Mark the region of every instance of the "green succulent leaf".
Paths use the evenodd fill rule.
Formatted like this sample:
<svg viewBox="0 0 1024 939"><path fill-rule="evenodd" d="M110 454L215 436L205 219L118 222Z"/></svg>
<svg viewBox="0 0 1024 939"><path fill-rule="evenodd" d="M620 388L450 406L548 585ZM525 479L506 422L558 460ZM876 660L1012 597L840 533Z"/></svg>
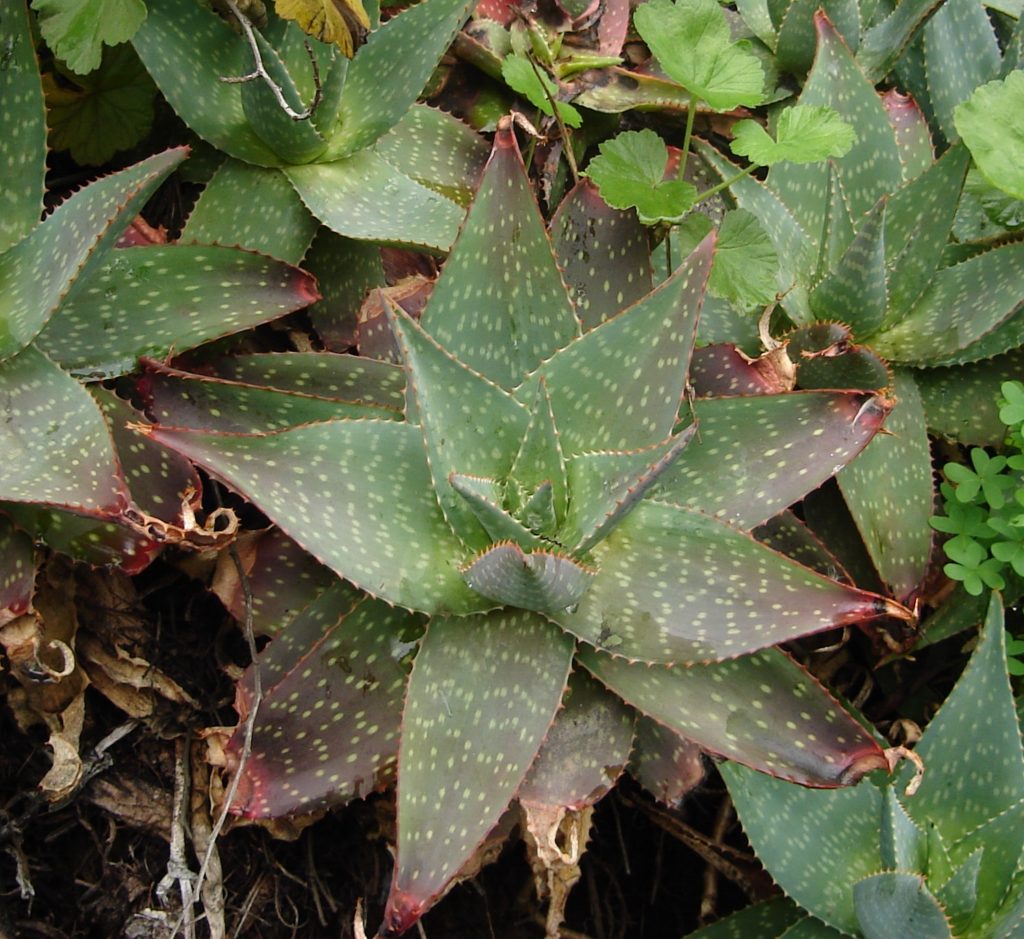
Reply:
<svg viewBox="0 0 1024 939"><path fill-rule="evenodd" d="M292 264L299 264L309 248L317 229L318 224L287 180L279 171L249 164L228 158L215 173L200 195L182 231L180 241L207 244L232 245L259 252Z"/></svg>
<svg viewBox="0 0 1024 939"><path fill-rule="evenodd" d="M782 0L771 0L769 6L778 25L778 33L774 48L779 68L801 78L805 76L814 59L816 40L814 24L814 13L820 7L853 51L857 50L862 28L862 12L860 3L847 3L842 0Z"/></svg>
<svg viewBox="0 0 1024 939"><path fill-rule="evenodd" d="M655 290L633 306L595 328L545 362L515 392L519 401L532 400L541 377L546 383L565 456L596 450L640 449L665 440L672 431L683 396L697 320L712 259L714 241L710 236Z"/></svg>
<svg viewBox="0 0 1024 939"><path fill-rule="evenodd" d="M541 380L533 405L529 423L512 466L510 474L511 480L526 492L534 492L547 483L551 488L552 509L556 522L564 520L568 499L565 461L553 415L550 397L545 382Z"/></svg>
<svg viewBox="0 0 1024 939"><path fill-rule="evenodd" d="M915 178L933 165L935 155L930 130L924 112L911 95L902 93L896 89L891 89L882 95L882 101L893 129L904 169L904 178L910 180ZM933 4L933 0L925 0Z"/></svg>
<svg viewBox="0 0 1024 939"><path fill-rule="evenodd" d="M591 552L599 572L575 610L550 614L555 621L586 642L644 662L691 663L732 658L786 640L892 612L905 620L909 614L877 595L842 586L789 560L723 523L691 511L661 503L642 502ZM788 585L785 594L772 594L772 585L782 580ZM728 595L714 588L717 583L728 583Z"/></svg>
<svg viewBox="0 0 1024 939"><path fill-rule="evenodd" d="M335 162L286 167L285 174L310 212L332 230L349 238L378 241L433 250L446 250L452 243L463 214L456 204L402 174L374 152L365 150Z"/></svg>
<svg viewBox="0 0 1024 939"><path fill-rule="evenodd" d="M593 580L596 572L572 558L551 551L537 550L527 553L514 543L492 545L476 558L462 571L467 583L475 592L505 605L546 613L551 615L576 605Z"/></svg>
<svg viewBox="0 0 1024 939"><path fill-rule="evenodd" d="M161 359L213 339L274 319L309 304L316 296L313 279L291 265L260 255L231 248L181 245L158 245L118 249L107 256L104 263L78 279L72 292L39 335L36 344L63 367L78 375L107 378L133 370L139 357L146 355Z"/></svg>
<svg viewBox="0 0 1024 939"><path fill-rule="evenodd" d="M536 107L549 116L554 116L551 102L554 101L559 117L566 125L576 128L582 125L582 117L577 109L565 102L557 100L559 92L558 86L541 66L533 62L527 56L512 54L505 57L502 63L502 77L508 86L526 98Z"/></svg>
<svg viewBox="0 0 1024 939"><path fill-rule="evenodd" d="M763 100L764 75L759 61L746 44L733 42L724 12L714 0L648 0L634 11L634 25L663 68L666 74L716 111L729 111L741 105L754 106Z"/></svg>
<svg viewBox="0 0 1024 939"><path fill-rule="evenodd" d="M99 67L103 45L114 46L131 39L148 14L143 0L32 0L32 6L39 15L40 31L51 50L75 72L84 75Z"/></svg>
<svg viewBox="0 0 1024 939"><path fill-rule="evenodd" d="M653 286L647 234L634 211L613 209L602 199L591 181L583 179L564 197L551 222L550 231L556 255L572 300L585 332L593 328L642 298Z"/></svg>
<svg viewBox="0 0 1024 939"><path fill-rule="evenodd" d="M954 122L958 132L970 151L980 171L990 183L1018 199L1024 199L1024 72L1016 70L1011 72L1001 81L990 82L977 88L967 101L957 106L954 112Z"/></svg>
<svg viewBox="0 0 1024 939"><path fill-rule="evenodd" d="M880 845L882 863L885 869L916 872L924 875L927 871L927 836L926 831L918 827L906 812L896 794L896 790L890 785L883 790L883 803L881 812Z"/></svg>
<svg viewBox="0 0 1024 939"><path fill-rule="evenodd" d="M451 43L472 7L470 0L422 0L374 31L352 60L342 92L338 122L328 153L331 158L347 156L371 145L396 125L421 93L438 61Z"/></svg>
<svg viewBox="0 0 1024 939"><path fill-rule="evenodd" d="M852 582L839 560L808 526L790 510L785 510L752 531L753 536L760 542L805 566L833 580L848 584Z"/></svg>
<svg viewBox="0 0 1024 939"><path fill-rule="evenodd" d="M384 915L387 927L398 934L408 928L443 889L495 823L517 791L552 724L566 686L573 649L572 642L534 612L503 610L483 616L433 619L414 663L404 710L398 774L398 846L395 878Z"/></svg>
<svg viewBox="0 0 1024 939"><path fill-rule="evenodd" d="M517 387L525 375L579 335L579 325L565 289L510 126L499 127L481 185L464 226L422 316L422 327L457 359L507 390Z"/></svg>
<svg viewBox="0 0 1024 939"><path fill-rule="evenodd" d="M652 497L713 516L748 531L812 491L857 455L876 434L890 407L877 395L843 392L804 392L747 397L698 399L692 403L700 434L661 478Z"/></svg>
<svg viewBox="0 0 1024 939"><path fill-rule="evenodd" d="M843 157L850 151L856 139L855 129L828 106L794 105L784 110L777 119L774 141L756 120L739 121L733 129L732 151L758 165L769 166L779 162L813 163L833 157Z"/></svg>
<svg viewBox="0 0 1024 939"><path fill-rule="evenodd" d="M148 432L156 441L185 455L254 501L274 521L319 560L371 594L403 607L430 613L475 611L492 605L469 592L457 567L462 548L446 523L436 500L419 428L402 422L362 421L330 421L261 436L237 436L158 428ZM388 499L378 495L384 482L392 491Z"/></svg>
<svg viewBox="0 0 1024 939"><path fill-rule="evenodd" d="M400 659L413 647L403 636L418 619L381 601L363 600L353 608L349 591L340 583L325 592L298 615L257 660L266 692L253 728L252 743L232 810L249 818L263 818L308 812L370 793L392 768L397 754L400 714L407 676ZM228 754L239 755L245 746L245 724L243 720L227 744Z"/></svg>
<svg viewBox="0 0 1024 939"><path fill-rule="evenodd" d="M749 906L738 912L725 917L688 935L686 939L747 939L756 935L762 939L792 939L792 931L806 916L790 899L780 897Z"/></svg>
<svg viewBox="0 0 1024 939"><path fill-rule="evenodd" d="M953 846L952 854L966 866L974 858L978 858L975 884L966 884L975 888L974 922L983 922L1004 900L1024 855L1024 846L1021 842L1020 833L1024 824L1024 799L968 834Z"/></svg>
<svg viewBox="0 0 1024 939"><path fill-rule="evenodd" d="M69 197L24 239L0 257L0 358L7 358L24 348L43 327L76 280L93 271L106 250L114 245L121 234L159 184L185 158L184 148L165 151L119 172L102 178ZM46 271L46 277L37 276L39 271Z"/></svg>
<svg viewBox="0 0 1024 939"><path fill-rule="evenodd" d="M0 556L3 560L0 569L0 610L6 620L28 612L34 595L37 564L32 539L24 532L17 529L6 516L0 516Z"/></svg>
<svg viewBox="0 0 1024 939"><path fill-rule="evenodd" d="M549 544L503 507L502 487L496 480L453 473L448 477L451 487L466 503L492 542L513 542L521 548L528 549L543 547Z"/></svg>
<svg viewBox="0 0 1024 939"><path fill-rule="evenodd" d="M884 756L869 734L842 710L803 669L775 648L721 663L683 668L644 665L584 648L578 654L579 661L623 700L708 750L783 779L813 786L832 787L852 783L866 772L884 766Z"/></svg>
<svg viewBox="0 0 1024 939"><path fill-rule="evenodd" d="M950 925L941 906L927 887L922 876L899 871L887 871L863 879L854 885L853 890L855 908L862 935L867 939L887 939L893 935L914 935L934 937L934 939L952 939Z"/></svg>
<svg viewBox="0 0 1024 939"><path fill-rule="evenodd" d="M588 164L586 174L598 188L602 198L609 206L619 209L636 208L640 221L647 226L664 222L678 222L693 205L697 195L697 188L683 179L664 179L670 158L668 150L663 140L651 129L627 131L601 144L597 155Z"/></svg>
<svg viewBox="0 0 1024 939"><path fill-rule="evenodd" d="M685 795L702 781L706 773L702 749L697 743L676 733L652 718L641 714L636 721L636 740L629 767L630 774L650 793L663 803L678 806Z"/></svg>
<svg viewBox="0 0 1024 939"><path fill-rule="evenodd" d="M929 877L937 899L947 915L954 929L963 932L978 907L978 886L981 863L985 854L984 850L980 849L970 854L967 858L945 882ZM935 887L940 882L941 886Z"/></svg>
<svg viewBox="0 0 1024 939"><path fill-rule="evenodd" d="M115 153L136 146L149 133L153 120L156 88L131 46L126 45L106 50L97 69L81 77L68 76L63 73L47 74L44 79L51 147L56 150L68 150L75 161L87 165L99 165L108 161Z"/></svg>
<svg viewBox="0 0 1024 939"><path fill-rule="evenodd" d="M42 213L46 162L46 121L43 95L27 10L19 2L0 17L0 48L4 49L0 74L0 98L4 103L0 116L0 167L4 168L7 183L0 188L0 253L29 233L37 224ZM21 185L13 184L16 177Z"/></svg>

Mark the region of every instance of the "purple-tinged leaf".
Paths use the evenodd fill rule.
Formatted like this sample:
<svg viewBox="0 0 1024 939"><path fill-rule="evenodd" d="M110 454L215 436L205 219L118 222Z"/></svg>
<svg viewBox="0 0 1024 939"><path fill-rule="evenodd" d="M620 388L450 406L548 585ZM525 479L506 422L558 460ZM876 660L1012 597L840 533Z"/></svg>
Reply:
<svg viewBox="0 0 1024 939"><path fill-rule="evenodd" d="M777 372L765 358L753 359L730 343L715 343L694 350L689 373L689 381L696 397L713 397L768 394L785 390L779 386Z"/></svg>
<svg viewBox="0 0 1024 939"><path fill-rule="evenodd" d="M458 569L462 548L448 527L436 501L418 427L399 422L365 421L331 421L261 436L232 436L159 428L147 430L155 440L183 454L258 504L262 511L315 557L367 592L405 608L432 613L464 613L489 608L492 604L469 592Z"/></svg>
<svg viewBox="0 0 1024 939"><path fill-rule="evenodd" d="M720 663L686 668L642 665L585 648L578 653L579 661L622 699L679 734L693 740L707 750L782 779L815 787L830 788L854 783L867 772L888 766L882 750L873 739L804 669L776 648Z"/></svg>
<svg viewBox="0 0 1024 939"><path fill-rule="evenodd" d="M43 96L28 14L24 2L11 3L0 20L0 46L3 50L0 72L0 100L4 101L0 121L0 167L4 168L5 184L0 189L0 253L17 243L37 225L43 210L46 145L46 119Z"/></svg>
<svg viewBox="0 0 1024 939"><path fill-rule="evenodd" d="M598 26L598 39L597 52L602 55L609 56L618 56L622 51L629 30L630 6L628 0L605 0Z"/></svg>
<svg viewBox="0 0 1024 939"><path fill-rule="evenodd" d="M650 291L653 284L647 232L640 223L634 210L614 209L605 204L591 180L583 178L564 198L552 219L550 229L556 255L584 330L591 329L638 301Z"/></svg>
<svg viewBox="0 0 1024 939"><path fill-rule="evenodd" d="M519 802L578 810L596 803L610 790L628 763L633 744L636 713L583 670L576 670L570 678L563 708L558 712L536 759L518 792Z"/></svg>
<svg viewBox="0 0 1024 939"><path fill-rule="evenodd" d="M286 178L278 171L228 158L217 170L200 195L178 240L183 244L191 243L236 246L267 255L292 264L299 264L312 242L318 225Z"/></svg>
<svg viewBox="0 0 1024 939"><path fill-rule="evenodd" d="M350 238L401 245L435 251L447 250L455 238L463 212L457 204L424 187L398 171L373 151L364 150L336 162L285 167L284 172L311 213L335 232Z"/></svg>
<svg viewBox="0 0 1024 939"><path fill-rule="evenodd" d="M697 320L710 269L714 245L714 234L708 236L676 271L647 297L589 332L542 364L515 392L520 401L532 400L541 377L546 382L564 453L568 456L595 450L640 449L661 442L671 434L683 397Z"/></svg>
<svg viewBox="0 0 1024 939"><path fill-rule="evenodd" d="M761 543L832 580L851 585L852 581L840 562L810 528L791 511L786 510L754 529L752 534Z"/></svg>
<svg viewBox="0 0 1024 939"><path fill-rule="evenodd" d="M840 488L867 549L883 581L897 598L907 599L924 578L932 545L932 532L927 521L934 513L934 486L930 448L920 396L911 373L905 370L896 370L894 391L897 403L886 421L887 434L878 436L836 476Z"/></svg>
<svg viewBox="0 0 1024 939"><path fill-rule="evenodd" d="M582 556L607 535L653 487L659 478L681 454L694 435L695 426L691 425L680 433L653 447L632 451L599 452L579 454L567 462L567 477L571 496L564 526L560 533L560 540L578 556Z"/></svg>
<svg viewBox="0 0 1024 939"><path fill-rule="evenodd" d="M893 375L886 363L870 347L851 344L835 355L819 356L799 361L797 371L797 384L804 390L873 390L881 392L891 388L893 383Z"/></svg>
<svg viewBox="0 0 1024 939"><path fill-rule="evenodd" d="M853 897L860 933L866 939L887 939L894 935L927 936L931 939L954 939L950 924L942 907L928 888L922 875L901 871L885 871L863 879L853 885Z"/></svg>
<svg viewBox="0 0 1024 939"><path fill-rule="evenodd" d="M453 40L473 6L472 0L421 0L371 33L350 64L341 97L339 116L328 153L333 157L346 156L371 145L399 122L416 100L441 57Z"/></svg>
<svg viewBox="0 0 1024 939"><path fill-rule="evenodd" d="M149 409L155 421L166 426L230 433L262 434L319 421L350 419L402 420L399 412L381 407L266 388L190 374L149 362L150 373L147 379L151 400Z"/></svg>
<svg viewBox="0 0 1024 939"><path fill-rule="evenodd" d="M492 545L462 570L467 583L475 592L505 605L555 615L576 604L591 584L596 572L570 557L544 550L537 550L527 553L514 543Z"/></svg>
<svg viewBox="0 0 1024 939"><path fill-rule="evenodd" d="M399 934L412 926L442 892L515 795L550 728L565 691L573 650L572 641L536 614L523 611L503 610L482 616L433 619L414 663L404 710L398 773L398 847L394 879L385 912L385 928Z"/></svg>
<svg viewBox="0 0 1024 939"><path fill-rule="evenodd" d="M379 140L375 148L382 157L417 182L462 205L469 204L478 185L489 150L483 139L467 125L451 114L425 105L413 105L401 120Z"/></svg>
<svg viewBox="0 0 1024 939"><path fill-rule="evenodd" d="M63 372L34 347L30 347L0 367L0 396L2 416L0 439L5 458L0 477L0 499L83 511L95 515L116 515L128 504L129 498L111 438L100 409L84 387Z"/></svg>
<svg viewBox="0 0 1024 939"><path fill-rule="evenodd" d="M423 328L455 357L505 389L514 389L531 370L579 335L579 324L565 290L510 124L500 126L477 196L422 317Z"/></svg>
<svg viewBox="0 0 1024 939"><path fill-rule="evenodd" d="M0 583L0 627L11 620L28 612L31 606L35 590L35 579L37 565L34 546L30 537L15 527L8 518L0 515Z"/></svg>
<svg viewBox="0 0 1024 939"><path fill-rule="evenodd" d="M252 70L252 57L242 37L233 32L228 22L191 0L165 0L158 4L152 4L147 16L132 40L135 49L159 88L179 117L201 137L228 154L245 162L268 167L281 165L282 161L257 135L250 126L242 107L239 84L222 83L221 77L239 77Z"/></svg>
<svg viewBox="0 0 1024 939"><path fill-rule="evenodd" d="M728 659L795 638L885 615L911 620L911 612L877 594L845 587L797 564L720 521L667 504L641 502L591 554L599 571L574 611L548 611L553 620L584 641L633 660L652 663L695 663Z"/></svg>
<svg viewBox="0 0 1024 939"><path fill-rule="evenodd" d="M537 495L545 484L551 489L551 510L556 524L564 520L568 499L566 466L546 384L542 379L538 386L538 392L533 402L530 421L510 473L512 488L518 486L526 495L527 502L533 498L547 498ZM524 512L523 519L528 518L530 512Z"/></svg>
<svg viewBox="0 0 1024 939"><path fill-rule="evenodd" d="M854 392L800 392L777 395L698 399L692 403L700 432L671 468L659 480L652 497L712 515L748 531L818 487L858 454L876 434L891 406L877 395Z"/></svg>
<svg viewBox="0 0 1024 939"><path fill-rule="evenodd" d="M384 286L385 276L379 247L344 237L326 228L321 228L303 262L303 267L316 276L323 299L313 304L309 310L310 321L327 349L334 352L343 352L356 345L356 332L360 307L366 295L371 289Z"/></svg>
<svg viewBox="0 0 1024 939"><path fill-rule="evenodd" d="M92 378L106 378L132 371L142 355L162 359L200 344L272 320L311 303L318 297L313 279L295 267L262 255L231 248L211 246L164 245L118 249L85 277L79 279L71 296L64 302L38 337L37 345L67 371Z"/></svg>
<svg viewBox="0 0 1024 939"><path fill-rule="evenodd" d="M177 148L163 152L121 171L99 179L68 198L25 238L0 257L0 358L7 358L24 348L43 327L76 281L91 272L104 252L113 245L159 184L185 157L185 148Z"/></svg>
<svg viewBox="0 0 1024 939"><path fill-rule="evenodd" d="M352 601L342 585L325 592L275 639L254 666L267 670L260 675L267 689L254 726L252 745L232 812L252 818L307 812L370 793L388 773L397 753L402 698L407 676L401 660L414 647L404 634L417 621L407 613L379 601L365 600L347 613ZM237 757L243 746L245 713L228 746L229 759Z"/></svg>
<svg viewBox="0 0 1024 939"><path fill-rule="evenodd" d="M325 398L376 406L402 412L405 402L405 370L393 364L351 355L310 352L286 352L281 353L258 353L231 357L220 360L213 365L219 377L239 382Z"/></svg>
<svg viewBox="0 0 1024 939"><path fill-rule="evenodd" d="M502 507L501 485L493 479L469 476L452 473L449 479L451 486L466 503L490 538L492 542L511 541L523 548L532 549L548 544Z"/></svg>
<svg viewBox="0 0 1024 939"><path fill-rule="evenodd" d="M664 726L646 715L639 715L636 724L636 742L632 759L628 768L631 775L658 800L669 805L678 805L686 794L701 782L705 774L703 752L699 745Z"/></svg>
<svg viewBox="0 0 1024 939"><path fill-rule="evenodd" d="M150 515L174 525L180 525L183 519L182 504L188 493L194 502L202 490L197 472L187 460L129 429L128 424L145 422L146 418L114 393L100 386L93 386L88 389L99 406L108 425L123 473L135 505Z"/></svg>
<svg viewBox="0 0 1024 939"><path fill-rule="evenodd" d="M499 479L507 476L529 423L529 412L500 386L457 361L415 322L388 306L389 321L399 343L407 372L407 384L412 392L438 500L446 518L457 536L471 548L479 550L490 542L469 506L451 487L449 476L454 473Z"/></svg>
<svg viewBox="0 0 1024 939"><path fill-rule="evenodd" d="M856 128L857 140L848 154L836 161L852 215L855 219L867 212L884 195L896 189L903 181L903 170L893 130L884 107L874 88L858 67L848 47L824 14L819 12L814 15L818 44L817 55L800 98L802 105L823 105L831 107L845 120Z"/></svg>
<svg viewBox="0 0 1024 939"><path fill-rule="evenodd" d="M905 179L914 179L930 167L934 161L934 153L930 130L923 112L911 96L902 94L895 88L882 93L881 99L894 132Z"/></svg>

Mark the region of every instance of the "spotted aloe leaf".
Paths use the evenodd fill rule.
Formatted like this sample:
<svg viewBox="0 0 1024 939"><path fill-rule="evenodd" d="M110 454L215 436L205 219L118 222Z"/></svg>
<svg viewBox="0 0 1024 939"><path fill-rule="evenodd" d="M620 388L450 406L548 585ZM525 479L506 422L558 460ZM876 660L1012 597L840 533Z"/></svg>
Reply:
<svg viewBox="0 0 1024 939"><path fill-rule="evenodd" d="M613 209L602 200L593 183L584 178L566 195L552 219L550 227L552 239L574 305L585 330L593 328L646 295L652 287L652 273L646 232L633 210Z"/></svg>
<svg viewBox="0 0 1024 939"><path fill-rule="evenodd" d="M818 932L799 931L808 919L793 902L785 898L776 898L746 908L688 935L687 939L745 939L754 935L766 939L831 939L840 936L819 921L812 921L824 931Z"/></svg>
<svg viewBox="0 0 1024 939"><path fill-rule="evenodd" d="M423 328L460 361L509 391L539 364L579 335L580 327L561 278L542 219L532 194L510 125L499 129L478 193L462 231L421 319ZM495 311L491 318L477 315L478 305ZM524 282L522 272L530 271L529 283Z"/></svg>
<svg viewBox="0 0 1024 939"><path fill-rule="evenodd" d="M753 359L731 343L714 343L694 350L689 376L690 384L696 397L714 397L765 394L778 390L777 372L767 367L764 359Z"/></svg>
<svg viewBox="0 0 1024 939"><path fill-rule="evenodd" d="M233 810L249 817L271 817L312 810L366 794L378 787L393 765L398 746L400 708L407 677L401 660L412 647L408 631L415 637L416 621L410 614L379 601L363 600L353 608L349 594L341 583L322 594L279 634L251 668L259 668L266 692L253 729L253 748L245 764ZM228 757L236 759L243 748L244 726L238 728L228 744Z"/></svg>
<svg viewBox="0 0 1024 939"><path fill-rule="evenodd" d="M463 571L467 583L474 591L503 605L543 612L566 609L577 604L595 576L595 571L570 557L550 551L536 550L526 553L516 543L494 544L473 560Z"/></svg>
<svg viewBox="0 0 1024 939"><path fill-rule="evenodd" d="M599 573L574 610L548 613L562 626L589 643L644 662L695 663L731 658L787 639L889 613L901 615L900 608L877 595L845 588L767 549L745 534L706 516L671 505L643 501L591 553ZM707 589L723 581L730 585L726 594ZM786 582L786 593L771 593L772 583ZM629 593L620 589L623 582L633 585Z"/></svg>
<svg viewBox="0 0 1024 939"><path fill-rule="evenodd" d="M686 794L701 782L705 774L703 752L699 744L674 732L646 715L639 715L636 724L636 741L628 772L649 792L662 802L672 805L678 805Z"/></svg>
<svg viewBox="0 0 1024 939"><path fill-rule="evenodd" d="M899 871L887 871L866 878L854 885L853 893L860 933L867 939L883 939L894 934L925 935L939 939L952 939L952 932L944 911L920 875Z"/></svg>
<svg viewBox="0 0 1024 939"><path fill-rule="evenodd" d="M202 192L183 229L180 240L184 245L193 242L204 244L234 245L265 254L292 264L298 264L306 253L316 232L317 223L283 175L274 170L228 158L217 170Z"/></svg>
<svg viewBox="0 0 1024 939"><path fill-rule="evenodd" d="M160 183L185 157L185 150L181 148L162 153L96 181L64 201L42 223L0 257L0 317L4 325L0 333L0 358L9 357L24 348L41 330L74 283L92 270L105 250L113 246L124 229ZM47 277L37 277L38 270L47 270Z"/></svg>
<svg viewBox="0 0 1024 939"><path fill-rule="evenodd" d="M26 613L30 608L35 590L36 563L35 550L32 540L26 533L17 529L8 518L0 516L0 556L3 560L0 569L0 624L6 624L9 620Z"/></svg>
<svg viewBox="0 0 1024 939"><path fill-rule="evenodd" d="M856 52L862 29L860 4L831 0L817 4L809 0L789 0L785 3L774 5L778 11L773 19L777 20L778 31L776 43L776 57L780 68L795 75L802 76L806 74L814 59L816 43L814 14L817 9L822 9L832 23L838 35Z"/></svg>
<svg viewBox="0 0 1024 939"><path fill-rule="evenodd" d="M773 517L752 531L754 537L774 550L831 579L846 583L852 583L852 579L845 571L841 563L813 531L790 510L786 510Z"/></svg>
<svg viewBox="0 0 1024 939"><path fill-rule="evenodd" d="M584 648L577 656L583 665L624 700L681 735L685 735L713 753L727 756L780 778L818 787L838 787L868 771L886 766L885 757L873 738L840 708L803 669L778 650L771 649L704 668L648 667Z"/></svg>
<svg viewBox="0 0 1024 939"><path fill-rule="evenodd" d="M573 649L573 643L538 615L523 611L505 610L479 617L437 618L430 624L414 664L406 700L398 766L398 857L392 890L385 913L385 924L391 931L401 934L444 889L514 796L550 728L566 686Z"/></svg>
<svg viewBox="0 0 1024 939"><path fill-rule="evenodd" d="M374 421L332 421L259 436L208 434L163 428L149 429L149 436L203 466L259 505L264 512L317 558L371 594L416 611L465 613L494 605L471 593L458 569L461 546L449 528L434 496L429 468L423 452L420 427L402 423ZM391 491L388 499L377 496L383 479Z"/></svg>
<svg viewBox="0 0 1024 939"><path fill-rule="evenodd" d="M449 479L451 486L465 502L489 536L492 543L510 541L523 548L530 549L542 547L547 543L529 527L509 512L503 505L505 500L502 485L493 479L451 473ZM546 489L550 494L550 484Z"/></svg>
<svg viewBox="0 0 1024 939"><path fill-rule="evenodd" d="M106 378L132 371L141 356L160 358L267 321L309 304L318 297L312 278L292 266L258 254L215 246L162 245L119 249L77 282L73 292L39 335L37 345L69 372L92 378Z"/></svg>
<svg viewBox="0 0 1024 939"><path fill-rule="evenodd" d="M913 179L931 166L934 159L934 152L930 129L923 111L910 95L903 94L894 88L882 94L882 101L894 131L904 170L904 178Z"/></svg>
<svg viewBox="0 0 1024 939"><path fill-rule="evenodd" d="M881 81L891 70L919 28L940 4L940 0L915 0L909 3L900 3L888 16L880 17L863 33L857 53L857 63L868 78L875 82Z"/></svg>
<svg viewBox="0 0 1024 939"><path fill-rule="evenodd" d="M0 136L0 164L12 175L16 169L19 185L14 185L13 174L0 193L0 253L19 241L35 227L43 210L46 126L43 96L27 11L23 3L13 3L0 19L0 45L4 50L4 66L0 71L0 97L4 102L4 110L0 125L4 131Z"/></svg>
<svg viewBox="0 0 1024 939"><path fill-rule="evenodd" d="M511 476L523 492L511 494L529 502L547 484L551 490L551 508L555 524L561 523L565 516L568 498L565 461L545 381L541 380L534 400L530 421L512 466Z"/></svg>

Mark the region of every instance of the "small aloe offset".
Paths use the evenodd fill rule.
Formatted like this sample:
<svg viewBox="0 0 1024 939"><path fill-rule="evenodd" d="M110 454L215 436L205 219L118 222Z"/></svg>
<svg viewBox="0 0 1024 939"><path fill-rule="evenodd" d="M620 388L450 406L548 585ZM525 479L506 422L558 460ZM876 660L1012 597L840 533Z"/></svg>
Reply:
<svg viewBox="0 0 1024 939"><path fill-rule="evenodd" d="M824 792L788 786L730 763L722 768L743 827L758 856L791 901L772 901L694 934L694 938L741 935L744 924L761 921L758 937L804 936L813 939L847 936L881 939L898 936L1001 939L1019 936L1024 912L1024 841L1024 757L1014 700L1007 675L1002 603L993 593L977 646L963 675L914 748L926 768L918 788L909 785L909 768L890 782L872 776L849 790Z"/></svg>
<svg viewBox="0 0 1024 939"><path fill-rule="evenodd" d="M889 410L883 398L863 392L810 392L699 402L695 426L685 392L695 328L715 246L706 238L668 280L632 304L584 331L562 279L508 121L500 126L475 204L419 323L390 308L402 368L334 354L242 357L219 368L217 418L259 385L283 397L316 394L316 374L326 375L352 407L360 382L343 374L405 379L404 420L350 417L260 427L247 404L229 412L249 427L218 428L166 392L162 424L145 429L148 437L189 458L248 498L316 558L372 597L350 611L318 609L327 593L280 633L263 660L285 658L258 719L235 811L256 817L308 811L364 792L398 770L397 870L384 921L391 934L405 931L440 896L498 819L553 740L572 668L586 670L627 706L666 726L671 751L680 741L809 786L840 787L887 763L881 748L800 666L773 645L805 634L881 616L912 617L900 604L832 581L762 545L746 533L828 478L869 442ZM580 809L580 792L553 792L547 780L544 804ZM626 765L629 749L611 757L581 754L580 759ZM401 702L399 664L416 651ZM228 749L240 753L241 727ZM377 393L390 403L393 386Z"/></svg>

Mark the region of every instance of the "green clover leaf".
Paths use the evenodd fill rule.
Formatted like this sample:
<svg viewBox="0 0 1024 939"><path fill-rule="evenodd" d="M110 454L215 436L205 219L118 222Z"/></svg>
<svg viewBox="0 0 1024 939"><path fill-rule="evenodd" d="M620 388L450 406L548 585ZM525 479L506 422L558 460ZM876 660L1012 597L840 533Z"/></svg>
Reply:
<svg viewBox="0 0 1024 939"><path fill-rule="evenodd" d="M1001 422L1009 427L1016 427L1024 422L1024 384L1018 381L1008 381L1001 384L1002 399L1000 403L999 416Z"/></svg>
<svg viewBox="0 0 1024 939"><path fill-rule="evenodd" d="M555 101L559 116L564 123L575 128L582 125L582 117L578 110L568 103L557 100L558 86L543 70L524 56L512 54L505 57L502 66L502 77L510 88L527 98L532 104L549 116L554 116L550 101Z"/></svg>
<svg viewBox="0 0 1024 939"><path fill-rule="evenodd" d="M950 579L962 582L966 591L973 596L979 596L986 586L992 589L1003 589L1006 583L1000 572L1002 564L999 560L989 557L987 551L976 542L971 541L961 544L947 543L944 547L947 555L954 562L944 565L944 571Z"/></svg>
<svg viewBox="0 0 1024 939"><path fill-rule="evenodd" d="M992 509L1000 509L1005 503L1004 491L1013 485L1013 481L1001 472L1007 465L1007 459L1001 456L991 457L982 449L976 447L970 452L974 470L955 463L949 463L944 468L947 478L956 485L956 499L964 503L975 502L979 492Z"/></svg>
<svg viewBox="0 0 1024 939"><path fill-rule="evenodd" d="M776 123L774 140L755 120L743 120L734 125L734 138L731 145L732 151L758 165L768 166L785 161L800 163L813 163L833 157L841 157L850 151L856 138L853 127L847 123L831 108L824 106L795 105L782 112Z"/></svg>

